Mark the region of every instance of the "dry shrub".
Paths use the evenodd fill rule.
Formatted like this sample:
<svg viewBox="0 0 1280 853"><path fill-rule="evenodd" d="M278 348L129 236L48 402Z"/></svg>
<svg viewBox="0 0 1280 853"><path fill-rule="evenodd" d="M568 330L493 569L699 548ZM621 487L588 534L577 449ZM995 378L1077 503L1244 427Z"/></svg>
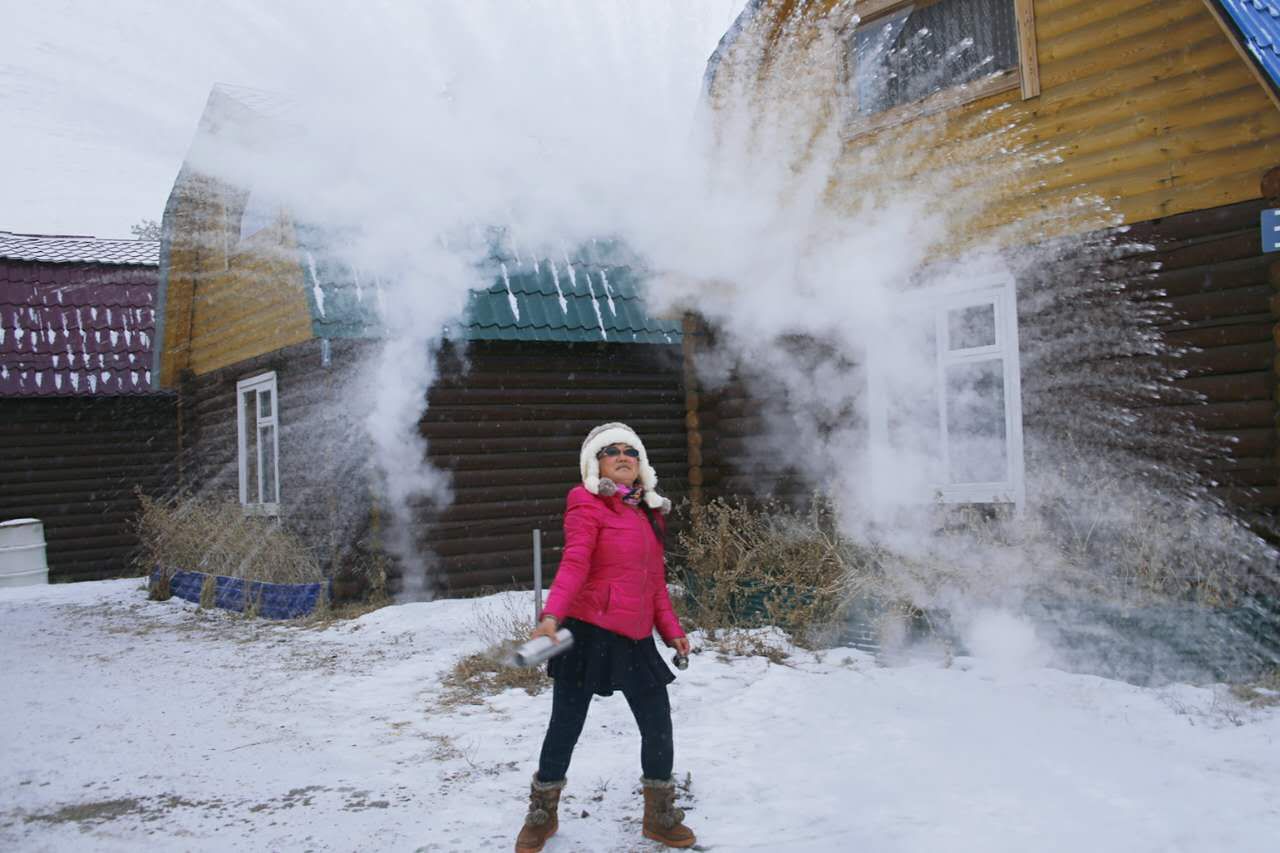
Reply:
<svg viewBox="0 0 1280 853"><path fill-rule="evenodd" d="M440 703L447 706L462 704L482 704L485 697L514 688L523 689L532 696L550 684L543 667L521 668L510 665L515 649L527 640L534 627L531 603L524 595L502 595L476 611L471 632L489 643L484 651L461 658L441 680L446 692Z"/></svg>
<svg viewBox="0 0 1280 853"><path fill-rule="evenodd" d="M323 572L300 539L284 529L273 519L246 515L243 507L233 500L179 496L161 500L138 494L141 509L134 526L140 543L137 566L145 575L159 567L165 574L177 570L196 571L263 582L290 584L312 583L323 580Z"/></svg>
<svg viewBox="0 0 1280 853"><path fill-rule="evenodd" d="M771 501L755 503L718 499L691 508L690 522L677 539L681 553L674 562L683 561L681 611L690 624L732 644L730 652L762 653L743 631L772 625L788 633L798 644L811 645L830 639L830 630L841 622L853 601L871 599L886 601L895 599L882 567L885 556L880 549L853 541L839 533L830 502L816 497L805 512Z"/></svg>

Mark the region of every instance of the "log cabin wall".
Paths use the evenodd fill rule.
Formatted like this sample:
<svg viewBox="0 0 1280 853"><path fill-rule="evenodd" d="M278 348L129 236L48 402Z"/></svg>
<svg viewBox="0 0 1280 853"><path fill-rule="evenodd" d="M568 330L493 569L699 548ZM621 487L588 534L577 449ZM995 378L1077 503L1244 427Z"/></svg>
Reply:
<svg viewBox="0 0 1280 853"><path fill-rule="evenodd" d="M158 498L173 486L176 449L176 397L155 395L110 397L37 397L5 399L0 405L0 519L34 517L43 521L51 582L90 580L135 574L132 559L138 543L131 526L139 509L134 489Z"/></svg>
<svg viewBox="0 0 1280 853"><path fill-rule="evenodd" d="M1116 266L1156 264L1156 270L1140 282L1142 297L1168 305L1169 321L1161 327L1169 343L1188 351L1169 365L1186 373L1174 386L1203 397L1203 404L1169 406L1151 413L1159 418L1186 417L1197 427L1230 447L1230 459L1199 472L1204 479L1218 482L1210 491L1263 523L1259 529L1268 534L1280 508L1280 386L1277 382L1277 342L1280 338L1280 264L1262 251L1258 216L1265 207L1280 207L1280 196L1141 222L1117 237L1124 241L1150 245L1150 250L1115 258ZM719 388L699 390L692 418L699 432L700 469L692 476L703 483L706 497L747 495L763 483L788 495L805 491L792 477L762 477L751 449L765 429L759 406L740 380ZM714 335L690 319L685 338L690 365L696 362L698 350L711 345Z"/></svg>
<svg viewBox="0 0 1280 853"><path fill-rule="evenodd" d="M623 421L636 430L659 477L659 491L678 505L689 491L682 359L679 346L645 345L473 342L467 350L468 370L453 359L429 394L430 402L421 424L433 463L452 472L455 500L438 518L423 525L421 534L440 558L445 592L462 595L497 586L528 586L532 580L532 528L543 530L543 565L547 580L553 577L563 548L562 523L566 493L579 481L579 447L590 429L604 422ZM672 536L678 529L678 516L673 519Z"/></svg>
<svg viewBox="0 0 1280 853"><path fill-rule="evenodd" d="M430 391L420 430L428 440L429 459L452 476L454 500L441 514L417 507L415 531L420 547L438 558L433 582L438 593L458 595L511 585L528 586L532 580L532 528L543 529L543 561L547 582L553 577L563 545L562 524L565 496L578 480L578 451L587 431L603 422L621 419L637 430L660 477L659 490L677 503L687 494L685 411L679 346L485 342L471 342L462 358L452 346L441 354L441 376ZM374 342L333 341L330 367L322 366L319 340L279 350L218 371L186 379L183 424L183 483L196 490L238 500L238 479L235 387L238 380L275 370L279 401L281 522L303 538L326 571L339 571L346 559L379 548L379 524L371 519L373 482L361 410L345 398Z"/></svg>
<svg viewBox="0 0 1280 853"><path fill-rule="evenodd" d="M1277 425L1276 338L1278 314L1270 270L1274 260L1262 253L1259 222L1261 210L1276 203L1256 200L1134 225L1126 236L1153 245L1153 252L1137 257L1160 264L1150 283L1156 298L1170 307L1171 321L1163 327L1169 343L1191 350L1173 364L1187 375L1175 384L1203 396L1204 404L1186 407L1186 413L1200 429L1230 444L1232 460L1202 473L1220 484L1211 490L1247 512L1273 518L1280 507L1280 470L1277 466Z"/></svg>
<svg viewBox="0 0 1280 853"><path fill-rule="evenodd" d="M183 489L202 496L239 501L239 479L236 387L240 380L275 371L279 437L280 523L300 537L320 566L331 573L362 550L372 548L369 512L372 503L367 440L363 438L363 415L350 395L364 356L372 349L372 342L338 341L331 344L328 366L324 362L322 341L313 340L276 350L228 367L183 378L180 477Z"/></svg>

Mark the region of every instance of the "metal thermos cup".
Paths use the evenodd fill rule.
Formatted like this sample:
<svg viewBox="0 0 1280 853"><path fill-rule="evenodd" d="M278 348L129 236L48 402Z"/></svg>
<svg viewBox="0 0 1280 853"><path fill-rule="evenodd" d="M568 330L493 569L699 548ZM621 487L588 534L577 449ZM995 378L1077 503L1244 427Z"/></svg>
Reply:
<svg viewBox="0 0 1280 853"><path fill-rule="evenodd" d="M689 665L689 659L688 657L677 652L673 657L672 660L673 665L678 669L682 671L686 670Z"/></svg>
<svg viewBox="0 0 1280 853"><path fill-rule="evenodd" d="M517 667L533 667L552 657L567 651L573 645L573 635L567 628L561 628L555 633L559 643L553 643L549 637L541 636L528 641L519 647L514 654L514 662Z"/></svg>

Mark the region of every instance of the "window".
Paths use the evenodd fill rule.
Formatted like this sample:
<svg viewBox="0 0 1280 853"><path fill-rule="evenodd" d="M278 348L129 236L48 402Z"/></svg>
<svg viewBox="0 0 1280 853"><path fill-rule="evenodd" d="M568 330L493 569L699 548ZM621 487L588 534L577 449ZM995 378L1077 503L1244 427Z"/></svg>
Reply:
<svg viewBox="0 0 1280 853"><path fill-rule="evenodd" d="M1015 294L1012 279L1002 275L911 296L903 302L892 326L895 332L869 351L869 381L871 460L874 494L888 504L909 504L927 501L1022 504L1025 493L1022 442L1021 394Z"/></svg>
<svg viewBox="0 0 1280 853"><path fill-rule="evenodd" d="M863 120L915 103L925 113L931 104L941 108L1021 86L1024 99L1039 95L1032 0L923 0L900 2L893 0L861 0L853 10L861 17L849 41L849 86L858 117ZM964 85L960 100L939 95L943 92Z"/></svg>
<svg viewBox="0 0 1280 853"><path fill-rule="evenodd" d="M271 372L237 382L237 418L239 485L240 502L250 511L276 516L279 511L278 442L278 399L275 373Z"/></svg>

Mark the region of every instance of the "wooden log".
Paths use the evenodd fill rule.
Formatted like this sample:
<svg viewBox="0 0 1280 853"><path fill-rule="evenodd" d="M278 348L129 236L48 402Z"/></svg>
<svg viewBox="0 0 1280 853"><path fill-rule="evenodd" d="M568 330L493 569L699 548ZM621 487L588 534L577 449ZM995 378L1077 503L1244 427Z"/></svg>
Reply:
<svg viewBox="0 0 1280 853"><path fill-rule="evenodd" d="M1172 316L1187 321L1247 316L1272 313L1271 303L1272 289L1264 284L1209 293L1165 299L1171 308Z"/></svg>
<svg viewBox="0 0 1280 853"><path fill-rule="evenodd" d="M1261 372L1223 375L1192 378L1179 381L1178 387L1204 395L1206 402L1237 402L1251 400L1271 399L1273 391L1270 371Z"/></svg>
<svg viewBox="0 0 1280 853"><path fill-rule="evenodd" d="M562 387L536 388L480 388L468 386L461 388L433 387L428 396L428 407L495 405L505 407L516 405L560 405L619 404L678 406L682 404L682 396L678 388L672 386L664 387L635 388L623 386L596 388L577 388L567 383Z"/></svg>
<svg viewBox="0 0 1280 853"><path fill-rule="evenodd" d="M1270 426L1266 428L1240 429L1225 431L1215 430L1209 431L1210 435L1228 442L1232 450L1233 455L1241 457L1256 457L1273 455L1277 447L1277 438L1275 426Z"/></svg>
<svg viewBox="0 0 1280 853"><path fill-rule="evenodd" d="M1223 234L1210 239L1171 250L1157 252L1156 257L1161 265L1157 278L1176 270L1191 269L1201 269L1236 261L1248 260L1256 262L1261 254L1260 234L1256 221L1240 231Z"/></svg>
<svg viewBox="0 0 1280 853"><path fill-rule="evenodd" d="M1159 421L1188 419L1204 429L1262 428L1272 425L1275 420L1275 406L1271 400L1254 400L1241 402L1214 403L1196 406L1174 407L1155 407L1142 410L1143 417Z"/></svg>
<svg viewBox="0 0 1280 853"><path fill-rule="evenodd" d="M1275 354L1275 346L1268 340L1267 342L1209 348L1165 360L1170 367L1186 372L1188 376L1245 372L1269 369Z"/></svg>
<svg viewBox="0 0 1280 853"><path fill-rule="evenodd" d="M561 420L583 416L583 407L571 402L561 404L468 406L460 405L430 406L423 414L422 421L428 423L451 422L473 422L481 417L506 421L529 420ZM683 415L683 407L678 403L672 405L639 403L631 405L621 395L616 403L618 411L632 413L628 421L662 420Z"/></svg>
<svg viewBox="0 0 1280 853"><path fill-rule="evenodd" d="M1272 509L1280 507L1280 487L1263 487L1242 488L1230 487L1210 488L1210 493L1229 503L1249 508L1259 508Z"/></svg>
<svg viewBox="0 0 1280 853"><path fill-rule="evenodd" d="M1276 325L1270 322L1252 322L1227 325L1216 325L1199 328L1176 328L1165 332L1166 341L1174 345L1206 348L1254 343L1274 340Z"/></svg>
<svg viewBox="0 0 1280 853"><path fill-rule="evenodd" d="M1163 247L1178 246L1190 241L1200 240L1206 235L1218 235L1245 230L1257 226L1259 213L1265 207L1258 200L1248 201L1154 219L1132 225L1124 236L1138 242L1157 244Z"/></svg>
<svg viewBox="0 0 1280 853"><path fill-rule="evenodd" d="M1262 258L1245 258L1202 267L1196 267L1154 274L1144 285L1142 289L1133 291L1139 298L1162 299L1232 290L1247 287L1267 285L1267 265Z"/></svg>
<svg viewBox="0 0 1280 853"><path fill-rule="evenodd" d="M592 428L604 420L603 416L597 419L541 420L513 419L509 420L489 419L470 421L451 421L447 422L428 420L419 423L421 433L429 439L442 438L468 438L487 435L528 437L533 438L544 436L568 435L579 436L579 443ZM650 434L679 434L684 426L678 417L669 419L647 419L631 418L626 421L643 438Z"/></svg>

